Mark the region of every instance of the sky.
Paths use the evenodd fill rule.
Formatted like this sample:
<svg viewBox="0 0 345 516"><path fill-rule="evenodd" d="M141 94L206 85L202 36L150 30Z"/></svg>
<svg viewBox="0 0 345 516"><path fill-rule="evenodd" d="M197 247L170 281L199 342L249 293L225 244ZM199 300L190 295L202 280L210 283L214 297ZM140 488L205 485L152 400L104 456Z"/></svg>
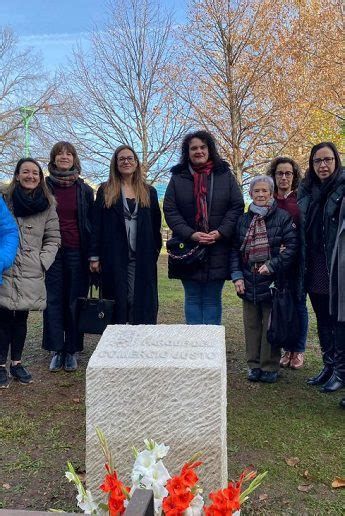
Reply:
<svg viewBox="0 0 345 516"><path fill-rule="evenodd" d="M0 0L0 26L6 26L11 27L18 39L20 46L29 46L42 55L45 67L48 71L53 72L64 65L72 53L72 49L78 42L87 47L88 34L96 28L101 31L106 21L106 10L107 0ZM160 4L173 12L175 21L179 23L185 20L187 4L187 0L160 0Z"/></svg>

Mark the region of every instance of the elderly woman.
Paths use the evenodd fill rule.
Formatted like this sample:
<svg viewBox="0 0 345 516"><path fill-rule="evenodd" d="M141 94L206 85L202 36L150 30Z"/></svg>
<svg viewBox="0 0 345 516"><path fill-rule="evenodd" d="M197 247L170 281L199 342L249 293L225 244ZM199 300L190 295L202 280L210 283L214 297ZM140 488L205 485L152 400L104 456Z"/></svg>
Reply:
<svg viewBox="0 0 345 516"><path fill-rule="evenodd" d="M50 161L48 165L49 175L46 182L57 202L57 211L60 225L62 245L58 252L55 262L46 275L47 299L47 307L44 313L43 340L42 347L54 353L49 368L52 373L63 369L69 372L77 370L77 353L83 349L83 335L78 331L76 302L78 297L83 297L87 295L89 285L88 276L88 261L87 254L91 225L91 214L93 203L93 190L80 178L81 166L75 147L71 143L62 141L54 145L50 154Z"/></svg>
<svg viewBox="0 0 345 516"><path fill-rule="evenodd" d="M301 175L300 168L294 160L288 157L276 157L270 164L267 171L267 175L271 176L274 182L274 196L278 207L287 211L293 219L298 229L300 225L299 209L297 203L297 189L301 179ZM295 304L299 323L299 338L289 341L289 347L285 349L280 361L281 367L289 367L292 369L300 369L303 365L308 329L308 312L306 304L306 294L298 289L299 280L298 275L296 275L293 288Z"/></svg>
<svg viewBox="0 0 345 516"><path fill-rule="evenodd" d="M181 279L185 293L185 316L187 324L221 324L222 308L222 291L225 280L230 278L228 262L231 243L237 219L243 213L244 203L240 189L227 163L220 158L213 137L206 131L200 130L186 135L182 143L180 163L171 170L172 175L166 193L163 206L166 222L173 232L173 236L188 244L193 242L206 250L204 260L188 265L175 262L169 257L169 277Z"/></svg>
<svg viewBox="0 0 345 516"><path fill-rule="evenodd" d="M243 315L245 335L247 361L249 369L248 380L269 383L273 383L277 381L280 357L280 350L270 345L267 339L268 321L272 305L270 287L272 281L283 273L287 276L294 261L297 249L296 227L292 219L286 211L277 207L277 202L273 199L274 185L272 178L265 176L257 176L250 181L250 194L252 201L247 212L239 218L236 228L235 242L230 257L230 263L231 277L234 283L237 293L243 300Z"/></svg>
<svg viewBox="0 0 345 516"><path fill-rule="evenodd" d="M345 172L342 167L339 154L334 144L330 142L321 142L312 148L309 159L309 167L298 191L298 203L301 215L302 239L302 258L301 271L305 271L304 288L308 293L315 313L324 366L320 373L308 379L307 383L311 385L323 385L321 392L333 392L345 387L345 324L343 316L344 309L341 290L339 286L344 274L344 269L338 275L338 270L332 259L338 234L340 209L345 193ZM343 266L343 248L341 248L340 258ZM341 303L335 302L336 297ZM338 297L334 295L338 291Z"/></svg>
<svg viewBox="0 0 345 516"><path fill-rule="evenodd" d="M130 146L121 145L115 151L111 160L109 179L99 187L93 212L91 245L89 250L90 270L94 272L101 272L102 289L104 298L115 300L114 323L156 324L158 308L157 273L157 261L162 243L160 230L161 224L161 215L156 190L145 182L138 155Z"/></svg>
<svg viewBox="0 0 345 516"><path fill-rule="evenodd" d="M54 261L60 242L59 222L55 208L55 201L46 187L42 169L38 162L31 158L23 158L17 163L12 180L5 194L6 202L16 219L19 228L20 242L15 261L12 267L3 273L3 283L0 287L0 387L8 387L8 377L6 369L6 362L9 349L11 356L10 375L24 385L32 382L32 375L23 366L21 361L27 330L27 321L29 310L43 310L46 306L46 292L44 280L45 275Z"/></svg>

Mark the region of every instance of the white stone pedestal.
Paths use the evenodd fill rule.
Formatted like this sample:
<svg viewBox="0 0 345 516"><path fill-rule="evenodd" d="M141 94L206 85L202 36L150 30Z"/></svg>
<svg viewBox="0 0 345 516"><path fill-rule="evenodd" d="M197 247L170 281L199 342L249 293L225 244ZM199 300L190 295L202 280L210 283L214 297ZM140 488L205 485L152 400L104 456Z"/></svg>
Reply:
<svg viewBox="0 0 345 516"><path fill-rule="evenodd" d="M134 460L131 450L133 445L141 451L144 447L143 439L147 438L170 446L170 450L164 462L171 476L179 474L182 465L190 459L194 453L201 452L204 465L199 468L200 483L206 495L212 490L224 488L227 483L226 359L224 326L152 325L115 325L108 326L90 360L86 371L86 461L87 483L95 497L99 494L98 487L103 482L104 460L95 431L96 426L100 427L105 435L113 455L115 469L125 485L130 485L130 474Z"/></svg>

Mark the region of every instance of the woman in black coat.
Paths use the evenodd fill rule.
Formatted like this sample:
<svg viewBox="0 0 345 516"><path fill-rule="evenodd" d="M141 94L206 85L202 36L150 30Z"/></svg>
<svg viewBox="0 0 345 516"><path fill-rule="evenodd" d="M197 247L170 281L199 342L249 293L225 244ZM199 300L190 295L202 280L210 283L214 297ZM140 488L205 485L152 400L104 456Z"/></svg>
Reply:
<svg viewBox="0 0 345 516"><path fill-rule="evenodd" d="M188 266L174 262L169 256L169 277L181 279L185 292L185 316L187 324L220 324L222 311L221 299L224 280L230 279L228 262L230 246L237 219L243 213L244 203L240 189L227 163L220 158L213 137L206 131L198 131L187 134L183 141L180 163L171 170L172 175L166 193L163 206L166 222L173 232L173 236L188 243L195 242L206 249L206 260Z"/></svg>
<svg viewBox="0 0 345 516"><path fill-rule="evenodd" d="M47 305L43 318L43 349L54 352L49 368L52 373L63 369L70 372L77 369L77 353L83 349L83 334L78 331L77 314L77 297L86 297L89 286L89 267L87 254L91 225L91 213L94 200L93 189L80 178L81 167L76 148L70 142L60 141L53 146L50 155L50 161L48 165L49 175L46 180L48 186L57 201L57 212L59 219L61 238L61 246L52 265L46 273Z"/></svg>
<svg viewBox="0 0 345 516"><path fill-rule="evenodd" d="M243 299L243 315L245 334L247 361L249 369L248 381L261 381L267 383L273 383L277 381L280 357L280 350L271 346L267 339L268 320L271 312L272 300L270 286L277 275L281 278L284 272L285 281L289 279L288 272L294 261L297 250L297 241L296 226L289 214L284 210L277 207L277 202L273 199L274 185L272 178L265 176L257 176L250 182L250 194L253 200L247 212L240 217L237 224L235 240L230 256L230 263L231 277L235 285L237 294Z"/></svg>
<svg viewBox="0 0 345 516"><path fill-rule="evenodd" d="M301 215L302 243L302 286L309 296L316 316L318 333L323 359L323 368L319 374L308 379L307 383L311 385L323 385L320 392L333 392L345 387L345 322L340 317L337 305L334 306L332 292L337 292L337 281L338 275L334 274L330 277L330 273L333 269L332 257L337 237L340 209L345 193L345 172L342 167L339 154L334 144L330 142L321 142L313 147L309 159L309 166L305 178L300 185L298 192L298 203Z"/></svg>
<svg viewBox="0 0 345 516"><path fill-rule="evenodd" d="M116 149L111 160L109 180L101 185L98 191L93 213L91 245L89 255L91 272L101 272L102 285L104 298L115 300L114 322L121 324L156 324L158 308L157 273L157 261L162 243L160 230L161 224L161 214L155 189L145 183L138 156L132 148L124 144Z"/></svg>

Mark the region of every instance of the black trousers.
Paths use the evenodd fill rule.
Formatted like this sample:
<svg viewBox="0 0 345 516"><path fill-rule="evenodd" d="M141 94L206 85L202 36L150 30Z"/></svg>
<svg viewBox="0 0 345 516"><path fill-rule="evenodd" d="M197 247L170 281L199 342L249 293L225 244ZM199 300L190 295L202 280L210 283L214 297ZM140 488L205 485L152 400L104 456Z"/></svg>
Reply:
<svg viewBox="0 0 345 516"><path fill-rule="evenodd" d="M5 364L7 360L9 349L11 349L11 361L20 361L21 359L27 332L27 320L29 312L27 311L15 311L4 308L0 308L0 365Z"/></svg>
<svg viewBox="0 0 345 516"><path fill-rule="evenodd" d="M57 254L54 262L46 274L47 303L47 307L43 315L43 340L42 344L43 348L49 351L74 353L83 349L83 334L78 332L77 323L77 297L86 297L88 290L88 275L85 268L85 264L80 250L68 248L60 248Z"/></svg>
<svg viewBox="0 0 345 516"><path fill-rule="evenodd" d="M309 293L312 306L316 316L318 332L323 359L324 364L333 367L335 375L341 380L345 382L345 322L341 322L337 321L337 317L331 316L329 312L329 296L324 294Z"/></svg>

